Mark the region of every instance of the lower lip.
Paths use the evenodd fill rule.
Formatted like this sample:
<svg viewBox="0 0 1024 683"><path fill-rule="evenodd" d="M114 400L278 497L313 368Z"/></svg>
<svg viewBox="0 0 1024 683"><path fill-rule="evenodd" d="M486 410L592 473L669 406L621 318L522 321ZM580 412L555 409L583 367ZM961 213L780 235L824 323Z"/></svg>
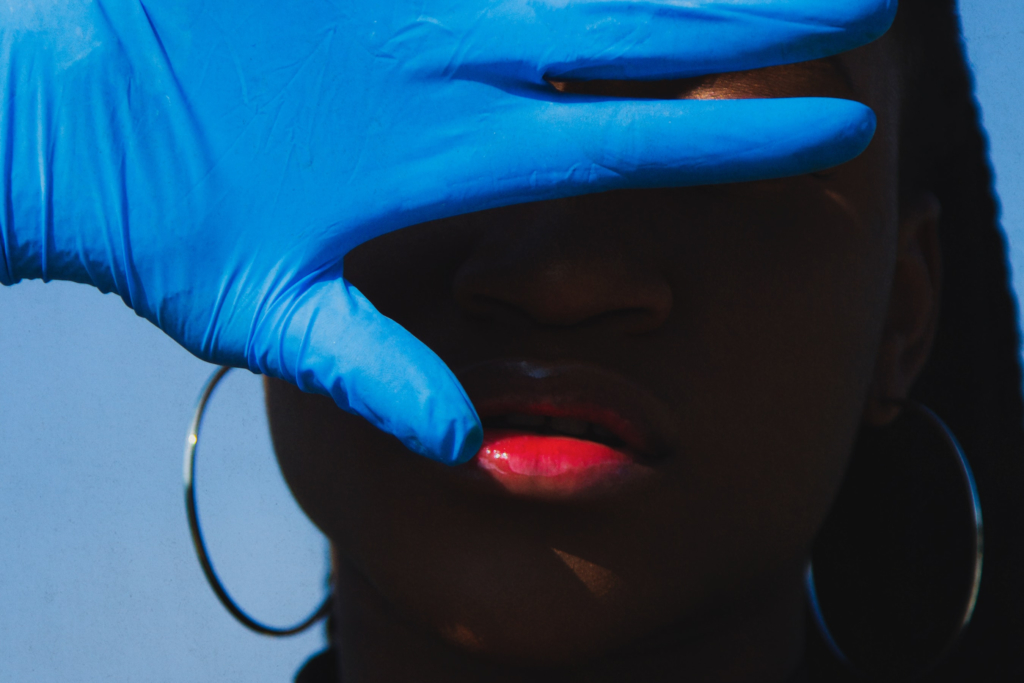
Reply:
<svg viewBox="0 0 1024 683"><path fill-rule="evenodd" d="M595 442L568 437L539 435L521 431L487 429L484 433L483 445L474 459L476 466L511 494L557 500L591 496L610 492L647 471L627 453Z"/></svg>

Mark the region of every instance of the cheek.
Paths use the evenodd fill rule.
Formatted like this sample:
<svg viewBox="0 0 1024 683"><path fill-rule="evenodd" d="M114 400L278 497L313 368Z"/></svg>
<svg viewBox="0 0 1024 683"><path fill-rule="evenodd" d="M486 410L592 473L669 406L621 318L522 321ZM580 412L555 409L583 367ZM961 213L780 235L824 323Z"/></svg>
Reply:
<svg viewBox="0 0 1024 683"><path fill-rule="evenodd" d="M730 571L747 571L753 565L807 546L823 520L845 470L870 381L886 309L896 218L870 178L875 165L870 158L826 181L805 178L748 186L728 201L717 201L693 223L709 227L676 239L673 272L676 309L656 357L669 362L648 366L646 373L669 375L683 442L681 455L670 464L677 489L662 502L663 514L675 516L721 558L722 580Z"/></svg>
<svg viewBox="0 0 1024 683"><path fill-rule="evenodd" d="M364 420L338 409L329 398L301 392L293 386L278 380L267 380L267 403L274 446L282 473L294 496L309 518L349 557L360 555L360 548L370 549L370 556L407 543L401 531L414 525L395 524L400 519L417 519L411 513L422 501L426 487L417 475L418 470L428 464L424 459L406 450L396 439L375 429Z"/></svg>
<svg viewBox="0 0 1024 683"><path fill-rule="evenodd" d="M280 380L265 378L265 392L270 428L278 463L291 492L308 517L331 539L338 531L338 520L342 518L343 502L352 491L338 488L351 489L352 477L345 471L348 461L344 454L351 449L341 425L347 417L326 398L303 393L292 385Z"/></svg>

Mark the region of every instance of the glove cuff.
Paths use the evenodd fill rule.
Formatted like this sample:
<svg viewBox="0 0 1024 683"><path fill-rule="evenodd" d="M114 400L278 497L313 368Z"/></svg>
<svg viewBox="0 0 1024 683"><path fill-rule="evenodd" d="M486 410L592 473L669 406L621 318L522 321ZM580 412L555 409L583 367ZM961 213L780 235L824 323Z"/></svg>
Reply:
<svg viewBox="0 0 1024 683"><path fill-rule="evenodd" d="M11 271L10 260L8 256L8 252L6 232L6 227L0 230L0 285L9 286L16 282Z"/></svg>

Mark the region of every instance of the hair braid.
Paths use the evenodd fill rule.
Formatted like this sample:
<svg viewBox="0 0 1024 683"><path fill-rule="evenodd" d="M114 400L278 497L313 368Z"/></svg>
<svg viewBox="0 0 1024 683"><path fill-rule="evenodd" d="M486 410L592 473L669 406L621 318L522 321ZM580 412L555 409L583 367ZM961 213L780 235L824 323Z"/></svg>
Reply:
<svg viewBox="0 0 1024 683"><path fill-rule="evenodd" d="M955 0L904 0L899 36L906 56L901 162L904 192L927 188L939 198L943 212L940 227L943 262L942 308L933 353L913 393L915 397L941 414L960 439L974 471L985 516L985 565L976 614L955 656L931 679L937 681L1024 680L1024 591L1020 588L1024 570L1024 406L1021 391L1020 347L1016 304L1010 284L1005 238L999 224L986 136L981 128L972 75L967 64Z"/></svg>
<svg viewBox="0 0 1024 683"><path fill-rule="evenodd" d="M909 198L922 191L932 192L942 205L939 233L942 245L943 277L940 318L930 358L911 395L938 413L958 436L974 472L985 522L985 558L981 588L973 621L947 660L924 678L930 683L1024 680L1024 440L1024 418L1017 311L1010 284L1006 244L1000 226L987 147L964 48L956 0L903 0L894 30L902 55L903 94L900 139L900 179L902 196ZM898 662L900 643L889 643L871 631L883 630L887 613L858 611L858 602L891 597L884 607L896 614L914 599L903 601L900 592L913 593L916 587L906 581L920 579L941 590L958 580L926 561L943 555L919 556L916 568L880 543L907 543L908 536L880 540L865 519L872 514L885 525L893 508L874 512L890 483L882 481L891 453L867 432L857 446L871 465L852 463L845 489L856 490L861 500L847 506L856 496L842 492L815 549L816 572L820 548L824 565L856 564L845 570L856 586L862 569L871 570L888 585L862 583L838 602L867 642L882 643L882 661ZM942 539L943 529L963 523L952 510L946 518L941 504L926 513L930 528L914 527L912 534ZM822 681L842 679L813 642L808 656ZM894 674L892 680L904 680L906 672ZM854 515L843 508L860 506ZM859 559L872 552L881 558Z"/></svg>

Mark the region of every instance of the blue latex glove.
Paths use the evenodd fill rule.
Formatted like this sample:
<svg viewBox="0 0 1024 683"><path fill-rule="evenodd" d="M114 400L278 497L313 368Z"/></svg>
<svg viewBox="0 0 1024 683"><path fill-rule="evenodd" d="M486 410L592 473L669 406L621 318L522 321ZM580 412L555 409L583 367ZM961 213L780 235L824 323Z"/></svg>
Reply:
<svg viewBox="0 0 1024 683"><path fill-rule="evenodd" d="M252 369L332 397L340 407L363 416L417 452L447 463L467 461L481 445L480 420L458 381L434 353L374 307L342 277L345 252L377 235L419 222L504 205L621 188L681 186L788 176L832 167L861 153L873 136L875 116L861 104L842 100L640 101L560 95L543 78L665 79L804 61L852 49L885 33L895 15L896 0L302 0L7 0L0 14L0 154L5 205L0 217L0 283L29 278L73 280L118 293L127 304L202 359Z"/></svg>

